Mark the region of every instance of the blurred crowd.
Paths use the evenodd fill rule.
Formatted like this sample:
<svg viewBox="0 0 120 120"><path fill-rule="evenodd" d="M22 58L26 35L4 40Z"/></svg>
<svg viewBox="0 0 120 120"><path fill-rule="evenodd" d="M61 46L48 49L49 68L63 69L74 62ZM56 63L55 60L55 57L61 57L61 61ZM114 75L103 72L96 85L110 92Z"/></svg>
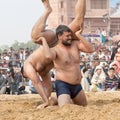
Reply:
<svg viewBox="0 0 120 120"><path fill-rule="evenodd" d="M34 51L28 48L24 49L25 48L19 48L18 50L14 50L14 48L10 47L9 50L5 49L4 49L2 53L0 53L0 94L21 94L25 93L25 88L27 84L28 86L27 82L29 81L28 79L24 79L21 73L21 68L24 60L28 58L27 57Z"/></svg>
<svg viewBox="0 0 120 120"><path fill-rule="evenodd" d="M84 53L79 57L81 57L80 68L82 72L81 71L83 78L82 76L82 81L81 83L84 90L84 91L88 92L89 91L93 92L106 91L115 91L119 89L120 89L120 53L118 53L119 51L120 45L119 47L120 41L115 42L107 41L103 44L95 44L95 51L94 53L89 55ZM116 58L117 56L117 60Z"/></svg>
<svg viewBox="0 0 120 120"><path fill-rule="evenodd" d="M120 70L119 64L119 60L117 61L115 61L115 54L117 54L117 51L119 47L119 42L113 43L115 42L111 42L111 40L106 40L103 42L100 41L96 39L91 41L94 46L95 50L95 52L91 54L83 53L80 54L80 67L82 76L82 80L81 82L83 89L87 92L92 91L90 92L109 91L115 91L119 89L120 89L120 73L119 68ZM7 49L3 50L4 51L0 53L0 94L18 94L33 93L37 93L37 92L32 85L32 82L26 78L23 77L21 73L21 68L23 63L27 58L27 57L34 51L29 48L23 49L25 48L19 48L18 50L14 50L14 48L10 47L8 51ZM55 72L53 68L50 72L51 76L51 79L54 91L55 91L55 87L54 83L55 79Z"/></svg>

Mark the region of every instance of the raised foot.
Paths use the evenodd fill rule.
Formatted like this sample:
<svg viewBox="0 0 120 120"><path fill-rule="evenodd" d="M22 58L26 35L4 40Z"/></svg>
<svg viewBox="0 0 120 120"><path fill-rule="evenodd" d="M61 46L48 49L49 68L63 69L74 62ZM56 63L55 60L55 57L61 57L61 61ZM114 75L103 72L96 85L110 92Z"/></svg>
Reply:
<svg viewBox="0 0 120 120"><path fill-rule="evenodd" d="M49 1L47 0L42 0L42 2Z"/></svg>
<svg viewBox="0 0 120 120"><path fill-rule="evenodd" d="M49 0L42 0L44 6L47 12L47 13L51 13L52 11L52 9L50 5Z"/></svg>

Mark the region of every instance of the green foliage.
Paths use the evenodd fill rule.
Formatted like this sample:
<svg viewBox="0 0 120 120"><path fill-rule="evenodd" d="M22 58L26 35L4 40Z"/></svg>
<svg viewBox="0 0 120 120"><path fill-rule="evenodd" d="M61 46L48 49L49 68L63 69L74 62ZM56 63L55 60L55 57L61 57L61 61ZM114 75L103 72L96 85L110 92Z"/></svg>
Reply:
<svg viewBox="0 0 120 120"><path fill-rule="evenodd" d="M26 49L27 48L34 50L40 46L36 44L31 41L25 42L27 43L23 42L20 42L16 40L15 40L13 44L11 46L5 45L1 46L0 49L0 53L1 53L5 50L3 49L7 49L7 50L11 47L13 47L13 49L18 50L20 48Z"/></svg>
<svg viewBox="0 0 120 120"><path fill-rule="evenodd" d="M6 48L8 51L9 47L8 45L3 45L1 46L0 47L0 53L2 53Z"/></svg>

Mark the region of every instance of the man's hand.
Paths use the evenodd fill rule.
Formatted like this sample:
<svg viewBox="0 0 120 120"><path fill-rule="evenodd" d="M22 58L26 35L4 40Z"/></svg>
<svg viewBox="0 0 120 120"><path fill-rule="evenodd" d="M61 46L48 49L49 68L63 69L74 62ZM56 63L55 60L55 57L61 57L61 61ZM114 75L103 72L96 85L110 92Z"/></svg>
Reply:
<svg viewBox="0 0 120 120"><path fill-rule="evenodd" d="M45 41L47 43L45 38L44 37L40 37L40 40L42 41L42 45Z"/></svg>
<svg viewBox="0 0 120 120"><path fill-rule="evenodd" d="M37 109L41 109L45 108L49 106L53 106L58 104L57 99L58 98L50 97L49 98L48 102L46 102L38 106Z"/></svg>
<svg viewBox="0 0 120 120"><path fill-rule="evenodd" d="M78 31L74 34L77 36L79 36L81 32L81 30Z"/></svg>
<svg viewBox="0 0 120 120"><path fill-rule="evenodd" d="M37 41L39 41L39 42L42 46L44 41L45 42L47 43L45 38L44 37L40 37Z"/></svg>
<svg viewBox="0 0 120 120"><path fill-rule="evenodd" d="M49 107L49 103L47 102L46 102L42 104L37 107L37 109L42 109L47 107L48 105Z"/></svg>

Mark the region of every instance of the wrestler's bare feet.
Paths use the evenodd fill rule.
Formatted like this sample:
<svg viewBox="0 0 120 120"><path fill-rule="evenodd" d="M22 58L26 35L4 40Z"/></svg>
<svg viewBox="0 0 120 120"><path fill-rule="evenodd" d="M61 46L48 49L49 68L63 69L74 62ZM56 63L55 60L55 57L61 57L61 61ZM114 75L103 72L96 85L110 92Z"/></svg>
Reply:
<svg viewBox="0 0 120 120"><path fill-rule="evenodd" d="M46 1L47 0L42 0L42 2Z"/></svg>
<svg viewBox="0 0 120 120"><path fill-rule="evenodd" d="M50 13L52 12L52 9L50 5L49 0L42 0L42 1L47 12Z"/></svg>

